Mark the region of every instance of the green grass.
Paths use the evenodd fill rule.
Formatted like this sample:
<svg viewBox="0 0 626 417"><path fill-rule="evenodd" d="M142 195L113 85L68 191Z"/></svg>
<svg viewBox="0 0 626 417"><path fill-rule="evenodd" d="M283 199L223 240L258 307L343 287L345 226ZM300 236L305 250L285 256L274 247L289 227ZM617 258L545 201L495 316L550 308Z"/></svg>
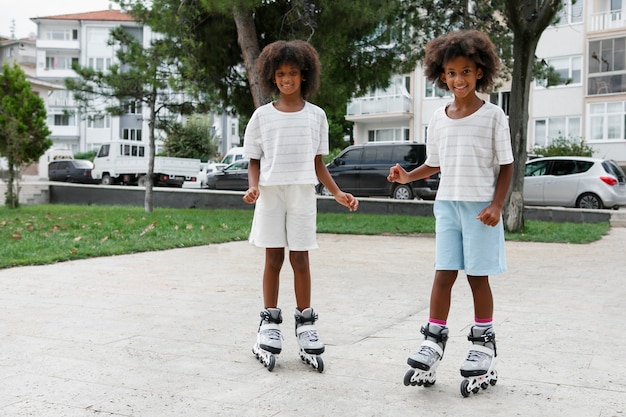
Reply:
<svg viewBox="0 0 626 417"><path fill-rule="evenodd" d="M49 205L23 206L16 210L0 207L0 238L3 242L0 246L0 268L24 265L40 265L76 259L187 247L247 239L253 214L251 210L155 209L153 213L146 213L142 207L109 206ZM380 215L360 213L318 213L318 232L323 233L374 235L391 235L434 234L434 218L396 215ZM527 221L524 233L506 234L507 240L547 242L588 243L599 239L609 231L609 223L587 224Z"/></svg>

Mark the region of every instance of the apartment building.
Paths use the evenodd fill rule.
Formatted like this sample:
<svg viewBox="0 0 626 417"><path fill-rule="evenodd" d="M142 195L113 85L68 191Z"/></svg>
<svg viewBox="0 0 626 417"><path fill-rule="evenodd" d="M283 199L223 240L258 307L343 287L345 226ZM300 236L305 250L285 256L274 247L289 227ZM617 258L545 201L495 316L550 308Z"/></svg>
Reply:
<svg viewBox="0 0 626 417"><path fill-rule="evenodd" d="M535 146L546 146L559 137L583 139L594 151L594 156L616 160L621 166L626 166L626 19L625 0L577 0L573 5L571 0L565 0L559 23L548 28L542 35L536 51L537 57L555 68L568 83L549 87L536 80L531 87L529 104L528 149L530 153ZM354 142L359 143L382 140L426 142L426 128L434 110L452 99L450 93L439 89L425 79L419 66L410 74L393 77L390 87L352 100L347 107L346 119L354 122ZM508 116L510 91L505 84L501 89L483 98L501 106Z"/></svg>
<svg viewBox="0 0 626 417"><path fill-rule="evenodd" d="M132 16L119 10L109 8L108 10L32 18L37 25L35 71L36 77L47 82L63 85L66 78L72 78L78 76L71 68L76 63L82 66L105 71L116 62L116 46L107 43L111 29L121 26L147 47L155 35L149 27L135 21ZM120 116L104 115L99 112L104 106L102 100L94 99L92 112L81 113L72 93L64 88L50 92L47 104L48 123L55 146L71 149L74 153L96 150L103 144L120 139L134 143L148 143L148 126L149 110L139 102L125 102L126 113ZM240 143L237 118L227 115L210 115L214 122L213 130L220 138L219 150L224 149L223 153ZM157 154L163 150L163 133L158 131L155 143Z"/></svg>

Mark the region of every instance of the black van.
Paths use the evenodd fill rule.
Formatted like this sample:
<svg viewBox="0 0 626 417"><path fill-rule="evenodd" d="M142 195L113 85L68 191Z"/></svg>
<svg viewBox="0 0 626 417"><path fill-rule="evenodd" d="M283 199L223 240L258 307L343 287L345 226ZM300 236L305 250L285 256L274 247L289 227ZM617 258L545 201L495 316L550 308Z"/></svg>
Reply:
<svg viewBox="0 0 626 417"><path fill-rule="evenodd" d="M390 167L398 163L408 171L413 169L424 163L426 159L426 148L425 144L406 142L393 142L379 143L374 142L350 146L345 149L327 165L329 172L342 191L351 193L355 196L362 197L389 196L396 199L409 200L417 197L427 200L431 200L435 198L439 183L439 175L407 184L390 183L387 179ZM330 195L327 189L320 183L317 190L319 194Z"/></svg>

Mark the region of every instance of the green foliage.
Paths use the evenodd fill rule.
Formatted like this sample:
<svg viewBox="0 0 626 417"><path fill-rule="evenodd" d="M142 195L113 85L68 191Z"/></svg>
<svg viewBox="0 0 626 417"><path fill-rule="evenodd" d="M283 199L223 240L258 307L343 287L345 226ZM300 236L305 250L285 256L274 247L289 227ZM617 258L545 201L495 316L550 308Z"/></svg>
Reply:
<svg viewBox="0 0 626 417"><path fill-rule="evenodd" d="M330 0L308 1L278 0L274 1L256 0L237 1L203 0L183 2L176 0L152 0L153 9L160 11L149 18L149 23L156 31L177 42L179 46L171 51L185 58L185 78L207 95L209 91L222 107L233 108L238 115L250 116L254 109L247 75L243 70L243 60L234 18L234 7L252 17L259 49L276 40L304 39L310 41L319 53L323 68L320 93L311 100L326 110L328 114L345 113L345 106L350 98L374 88L387 86L390 78L406 60L390 42L390 32L396 21L395 7L398 1L366 0L355 2ZM128 0L124 4L133 5L138 1Z"/></svg>
<svg viewBox="0 0 626 417"><path fill-rule="evenodd" d="M74 159L80 159L89 160L93 162L95 158L96 154L96 150L91 150L93 151L79 152L75 153L74 155Z"/></svg>
<svg viewBox="0 0 626 417"><path fill-rule="evenodd" d="M561 136L561 137L554 139L551 144L545 147L535 147L534 151L537 155L548 156L586 156L590 157L593 156L593 148L586 144L583 139L567 138Z"/></svg>
<svg viewBox="0 0 626 417"><path fill-rule="evenodd" d="M8 207L16 208L19 204L19 187L16 183L20 166L21 167L39 159L53 143L48 137L50 133L46 123L46 112L43 100L33 92L23 70L15 63L12 67L4 63L0 77L0 155L7 157L9 168L8 176L9 180L5 201Z"/></svg>
<svg viewBox="0 0 626 417"><path fill-rule="evenodd" d="M207 161L212 159L217 155L218 149L217 139L212 129L210 119L206 118L195 117L188 120L186 124L178 123L171 124L166 130L167 136L164 143L165 152L169 156L200 159L202 161Z"/></svg>

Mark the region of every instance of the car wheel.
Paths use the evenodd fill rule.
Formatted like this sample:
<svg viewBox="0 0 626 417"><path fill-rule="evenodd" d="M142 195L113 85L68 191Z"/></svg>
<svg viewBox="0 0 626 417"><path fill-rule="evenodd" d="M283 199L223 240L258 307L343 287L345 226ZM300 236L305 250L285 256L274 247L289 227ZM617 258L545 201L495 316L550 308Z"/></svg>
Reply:
<svg viewBox="0 0 626 417"><path fill-rule="evenodd" d="M106 174L104 174L101 179L101 184L104 185L113 185L113 181L110 175Z"/></svg>
<svg viewBox="0 0 626 417"><path fill-rule="evenodd" d="M139 177L137 186L138 185L140 187L147 187L149 182L149 178L147 175L143 175Z"/></svg>
<svg viewBox="0 0 626 417"><path fill-rule="evenodd" d="M578 199L576 203L576 208L591 209L600 209L604 208L602 201L596 194L590 193L583 193Z"/></svg>
<svg viewBox="0 0 626 417"><path fill-rule="evenodd" d="M399 200L409 200L413 199L413 194L410 186L403 184L401 184L394 188L392 196L392 198Z"/></svg>

